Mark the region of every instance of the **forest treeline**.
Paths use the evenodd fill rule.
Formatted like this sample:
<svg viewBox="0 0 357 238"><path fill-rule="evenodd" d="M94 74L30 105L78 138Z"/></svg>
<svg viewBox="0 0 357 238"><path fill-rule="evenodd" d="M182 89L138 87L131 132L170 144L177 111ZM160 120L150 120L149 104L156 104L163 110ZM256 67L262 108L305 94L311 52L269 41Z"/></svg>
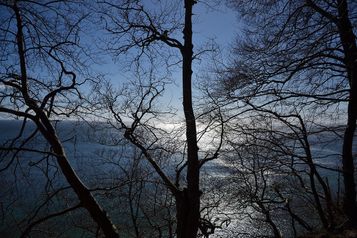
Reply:
<svg viewBox="0 0 357 238"><path fill-rule="evenodd" d="M357 2L352 0L252 1L241 0L211 1L180 0L52 1L2 0L0 4L0 118L17 119L17 128L6 126L12 133L0 136L0 169L2 189L0 195L0 237L147 237L297 237L319 233L334 237L338 235L353 237L357 222L355 163L357 151L354 139L357 116ZM219 44L195 45L195 21L201 19L194 9L203 4L210 12L225 6L236 12L239 22L226 22L235 25L240 31L228 53L221 51ZM166 97L172 84L180 85L182 108L172 107ZM105 73L106 61L126 73L127 80ZM62 127L66 121L71 121L72 131L66 134L69 127ZM200 69L197 62L205 65L205 70ZM102 148L89 154L92 148ZM174 81L179 74L180 82Z"/></svg>

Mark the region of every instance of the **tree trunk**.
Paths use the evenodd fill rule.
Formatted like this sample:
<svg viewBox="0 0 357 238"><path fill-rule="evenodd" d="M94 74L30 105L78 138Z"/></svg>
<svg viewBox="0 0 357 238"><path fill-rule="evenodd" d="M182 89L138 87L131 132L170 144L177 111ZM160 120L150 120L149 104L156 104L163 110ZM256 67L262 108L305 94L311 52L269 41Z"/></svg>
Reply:
<svg viewBox="0 0 357 238"><path fill-rule="evenodd" d="M49 128L44 131L43 129L40 129L45 138L48 140L51 145L53 150L56 155L59 166L67 181L71 186L74 191L77 195L80 201L83 206L90 214L92 218L98 225L102 230L106 238L115 238L119 237L118 233L115 226L112 223L110 219L87 188L79 178L69 163L62 146L54 131L52 126L49 121L45 122ZM45 120L48 120L47 117Z"/></svg>
<svg viewBox="0 0 357 238"><path fill-rule="evenodd" d="M22 17L21 19L20 10L15 2L13 9L15 13L17 24L17 33L16 37L18 54L20 63L21 79L21 92L27 106L36 113L35 121L34 121L41 132L51 146L56 156L58 164L67 181L78 196L82 206L88 211L93 219L103 231L106 237L111 238L117 238L119 236L115 227L111 222L106 213L100 206L87 188L79 178L69 163L61 143L49 119L42 108L39 107L29 94L28 89L27 70L25 54Z"/></svg>
<svg viewBox="0 0 357 238"><path fill-rule="evenodd" d="M187 191L186 189L183 191L181 191L175 195L176 205L176 221L177 223L176 234L178 238L182 238L186 236L184 235L187 234L186 228L187 228L189 224L187 224L187 219L189 211L188 206L188 202ZM197 236L192 236L195 237Z"/></svg>
<svg viewBox="0 0 357 238"><path fill-rule="evenodd" d="M183 59L182 73L183 95L183 104L186 126L187 154L187 188L180 192L176 195L177 211L177 238L196 238L198 232L200 213L200 202L199 179L199 166L198 153L197 138L196 123L192 105L192 61L193 55L192 32L192 8L195 2L192 0L185 0L185 23L183 32L184 36L184 45L181 51Z"/></svg>
<svg viewBox="0 0 357 238"><path fill-rule="evenodd" d="M346 0L338 0L338 11L339 17L337 22L340 37L344 52L345 58L345 63L347 70L347 74L350 85L347 126L345 130L344 136L342 157L343 173L345 191L343 203L344 212L345 212L352 226L357 226L356 190L354 178L354 170L355 172L353 157L353 141L356 128L357 110L357 56L356 37L353 32L353 28L349 18L347 2Z"/></svg>

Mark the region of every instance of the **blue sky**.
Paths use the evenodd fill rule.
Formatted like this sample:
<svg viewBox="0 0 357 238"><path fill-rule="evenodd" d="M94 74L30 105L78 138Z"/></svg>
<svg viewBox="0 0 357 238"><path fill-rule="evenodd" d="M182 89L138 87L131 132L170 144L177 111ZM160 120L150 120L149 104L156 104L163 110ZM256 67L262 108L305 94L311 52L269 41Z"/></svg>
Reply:
<svg viewBox="0 0 357 238"><path fill-rule="evenodd" d="M230 50L230 47L236 36L239 31L239 22L235 11L233 11L222 4L222 5L215 9L209 8L200 2L194 6L193 11L194 12L193 21L193 37L194 51L202 45L213 39L223 51L221 52L224 54L228 54ZM168 99L172 94L172 101L176 106L181 107L181 94L182 90L180 87L181 75L178 75L178 81L177 85L174 89L167 92ZM198 63L202 65L197 66L197 62L194 62L194 75L200 74L199 70L204 67L207 62L202 62ZM195 78L193 78L193 83L195 83Z"/></svg>
<svg viewBox="0 0 357 238"><path fill-rule="evenodd" d="M208 8L201 3L195 5L193 10L195 14L193 18L194 22L193 28L194 34L193 36L195 41L202 41L206 40L210 38L215 38L218 44L222 46L226 47L233 41L235 36L239 29L238 19L236 15L236 12L224 6L220 6L216 9Z"/></svg>
<svg viewBox="0 0 357 238"><path fill-rule="evenodd" d="M208 7L203 2L199 2L195 4L193 10L193 34L194 54L197 53L197 50L208 42L213 40L223 50L223 54L227 54L230 50L230 46L239 32L239 22L235 11L233 11L222 4L216 7ZM167 86L162 102L164 104L168 104L178 109L178 111L182 110L181 93L182 95L181 82L181 70L177 68L177 72L173 72L172 76L174 80L174 84ZM131 77L130 73L121 71L121 65L120 61L114 64L109 59L109 63L103 68L100 69L109 75L106 76L116 85L120 87L123 83ZM208 62L204 60L194 62L194 76L200 74L200 70L205 67ZM182 35L178 35L178 40L182 41ZM195 78L192 79L195 83ZM210 57L206 57L207 60Z"/></svg>
<svg viewBox="0 0 357 238"><path fill-rule="evenodd" d="M236 13L222 4L217 7L208 8L203 1L195 4L193 10L194 14L193 19L193 34L194 52L197 53L198 48L213 39L225 52L229 52L229 46L234 40L235 36L239 31L238 19ZM96 71L106 74L106 77L111 80L114 84L119 86L126 83L124 82L130 78L127 72L122 72L122 66L120 62L113 62L110 56L106 55L102 55L106 62L104 64L96 65L92 65ZM168 103L180 110L182 106L181 101L181 96L182 92L181 85L181 72L178 68L177 72L173 72L173 76L175 84L168 87L163 98L163 101ZM194 65L194 75L198 74L200 69L206 62L200 62L196 61ZM178 40L182 41L182 37L179 36ZM92 44L92 42L88 42L87 43Z"/></svg>

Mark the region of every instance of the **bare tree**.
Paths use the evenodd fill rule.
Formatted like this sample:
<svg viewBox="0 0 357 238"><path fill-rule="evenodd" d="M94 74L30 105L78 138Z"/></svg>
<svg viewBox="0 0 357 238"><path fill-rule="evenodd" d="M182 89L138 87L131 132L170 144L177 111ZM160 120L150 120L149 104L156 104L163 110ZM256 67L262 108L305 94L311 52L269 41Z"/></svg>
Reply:
<svg viewBox="0 0 357 238"><path fill-rule="evenodd" d="M28 227L23 231L23 236L27 236L33 227L51 218L60 216L79 208L85 208L106 237L118 237L118 232L106 213L93 196L90 189L83 183L70 163L58 134L54 123L51 118L56 119L72 115L79 106L80 93L79 88L87 79L79 79L76 73L81 73L81 57L85 55L79 45L80 33L80 24L87 15L77 9L82 6L80 2L76 4L64 1L2 1L0 5L1 9L1 45L0 112L11 117L21 118L23 122L18 136L1 147L1 171L4 171L17 162L20 151L27 151L44 154L44 162L55 161L70 187L75 193L79 201L74 205L67 208L42 217L30 223ZM48 150L42 151L27 147L30 141L38 134L42 136L49 145ZM24 129L29 121L33 121L35 127L30 135L24 135Z"/></svg>
<svg viewBox="0 0 357 238"><path fill-rule="evenodd" d="M193 8L197 1L193 0L186 0L182 3L174 1L157 2L160 6L156 8L146 5L144 1L120 1L119 3L111 1L103 1L103 15L107 29L114 36L109 49L117 55L124 54L128 55L133 49L136 53L134 57L136 62L146 56L150 61L159 55L169 51L170 56L177 55L174 58L181 62L182 77L183 103L183 110L185 118L185 150L183 163L176 168L176 179L171 178L168 173L159 166L153 148L159 137L155 135L155 131L151 128L147 127L148 123L144 124L150 116L155 115L154 100L161 94L161 90L151 82L142 84L138 95L129 98L130 102L135 102L131 110L123 110L124 106L116 106L119 98L116 94L107 93L106 103L118 125L117 127L125 130L124 134L125 138L142 151L145 157L160 177L162 181L171 192L175 199L176 209L176 237L196 237L200 227L203 234L206 230L206 225L200 218L200 198L202 192L200 188L200 169L204 163L217 157L218 153L199 159L198 136L192 98L192 63L194 59L192 37L192 22ZM150 143L142 138L143 134L152 136L154 142ZM185 185L181 184L181 175L186 172ZM183 42L177 39L182 33ZM173 53L170 49L177 50L178 54ZM168 50L160 50L165 46ZM145 64L140 66L145 68ZM130 122L126 121L129 117Z"/></svg>
<svg viewBox="0 0 357 238"><path fill-rule="evenodd" d="M341 161L344 181L344 200L343 205L345 214L348 218L350 225L355 226L357 210L356 204L355 167L353 160L353 140L355 132L356 116L356 91L355 87L356 75L356 38L354 33L356 14L356 6L354 1L300 1L258 2L230 1L246 20L247 38L238 43L237 52L239 56L236 61L236 67L231 70L233 76L226 81L227 88L242 87L247 101L262 96L270 96L271 100L258 102L258 108L273 108L278 111L278 102L283 100L286 102L285 106L280 108L279 112L288 111L300 102L302 111L315 110L322 114L315 118L316 124L328 124L326 120L340 124L344 120L348 121L344 133ZM231 96L238 98L233 89Z"/></svg>

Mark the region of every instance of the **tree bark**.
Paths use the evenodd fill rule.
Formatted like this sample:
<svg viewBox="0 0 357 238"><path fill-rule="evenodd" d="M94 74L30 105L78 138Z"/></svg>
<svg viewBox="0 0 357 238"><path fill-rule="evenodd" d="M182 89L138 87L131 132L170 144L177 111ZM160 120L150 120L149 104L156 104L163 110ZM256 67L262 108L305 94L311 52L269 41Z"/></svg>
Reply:
<svg viewBox="0 0 357 238"><path fill-rule="evenodd" d="M354 178L354 174L355 170L353 158L353 141L356 128L357 112L357 54L356 37L353 32L353 28L349 18L347 2L346 0L338 0L338 9L339 19L337 24L341 41L343 47L345 64L347 69L347 74L350 86L348 106L348 113L347 126L345 130L344 136L342 158L343 174L345 191L343 203L344 211L350 221L350 225L357 227L357 217L356 194L356 190Z"/></svg>
<svg viewBox="0 0 357 238"><path fill-rule="evenodd" d="M185 18L183 34L184 34L184 44L181 50L183 61L182 70L183 104L186 126L187 154L187 173L186 177L187 181L187 188L180 192L176 195L177 211L177 238L193 238L197 237L200 214L200 202L199 179L199 164L198 155L197 136L196 123L192 103L192 63L193 55L192 32L192 8L195 2L194 0L184 0L185 14Z"/></svg>

